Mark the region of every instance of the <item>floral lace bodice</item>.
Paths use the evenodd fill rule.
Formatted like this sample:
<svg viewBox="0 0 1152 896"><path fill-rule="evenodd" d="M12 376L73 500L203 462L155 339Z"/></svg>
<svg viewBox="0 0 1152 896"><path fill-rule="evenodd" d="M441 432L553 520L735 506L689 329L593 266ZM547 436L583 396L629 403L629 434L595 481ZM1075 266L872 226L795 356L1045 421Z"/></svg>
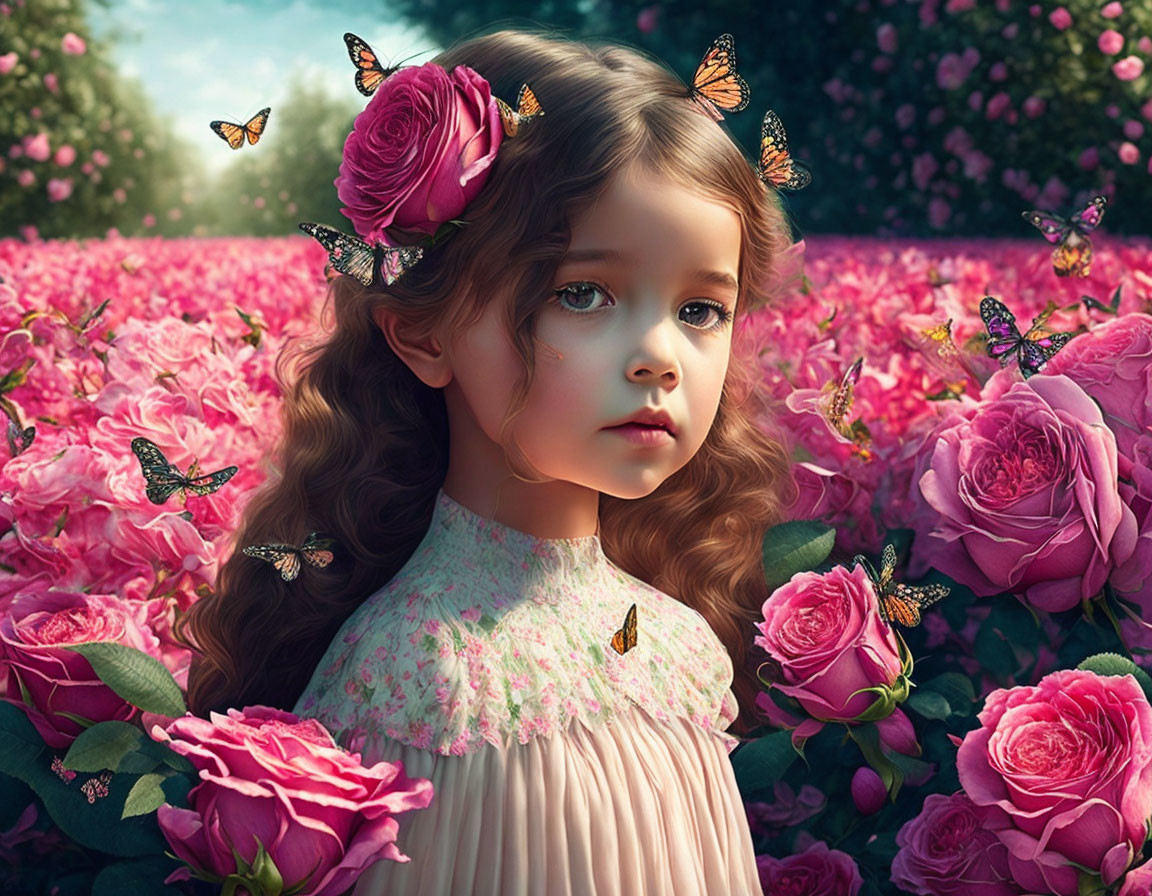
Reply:
<svg viewBox="0 0 1152 896"><path fill-rule="evenodd" d="M296 713L320 719L346 748L357 751L380 736L444 755L461 755L491 744L504 747L563 730L576 717L589 726L609 722L633 704L655 719L686 718L721 737L730 751L738 741L723 732L737 714L729 655L704 618L693 609L618 569L604 554L597 535L571 539L541 539L480 517L440 492L427 534L401 572L355 611L335 637L297 705ZM620 656L610 642L633 602L637 605L637 643Z"/></svg>

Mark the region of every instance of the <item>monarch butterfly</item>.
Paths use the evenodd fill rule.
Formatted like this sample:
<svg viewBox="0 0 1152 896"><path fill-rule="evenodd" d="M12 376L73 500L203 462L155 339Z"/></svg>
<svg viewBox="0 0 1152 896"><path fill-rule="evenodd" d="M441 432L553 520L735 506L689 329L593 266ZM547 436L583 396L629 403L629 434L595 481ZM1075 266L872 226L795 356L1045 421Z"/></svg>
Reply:
<svg viewBox="0 0 1152 896"><path fill-rule="evenodd" d="M627 612L623 626L614 633L611 640L611 646L618 654L622 655L637 645L637 607L634 602Z"/></svg>
<svg viewBox="0 0 1152 896"><path fill-rule="evenodd" d="M1040 230L1049 243L1058 244L1052 255L1055 274L1061 276L1088 276L1093 256L1092 243L1088 236L1100 224L1108 203L1106 196L1100 195L1093 198L1086 207L1068 217L1049 212L1035 210L1022 212L1024 219Z"/></svg>
<svg viewBox="0 0 1152 896"><path fill-rule="evenodd" d="M300 547L284 544L261 544L245 546L242 550L243 554L272 563L279 572L283 581L292 581L298 577L302 561L313 567L322 568L333 562L334 554L329 548L335 543L332 539L320 538L316 532L312 532Z"/></svg>
<svg viewBox="0 0 1152 896"><path fill-rule="evenodd" d="M1072 338L1072 333L1047 333L1042 326L1054 308L1047 309L1034 319L1030 327L1022 336L1015 324L1015 318L1008 308L991 296L987 296L980 302L980 314L988 334L987 350L990 356L999 360L1002 368L1014 355L1024 377L1028 378L1042 369L1050 358Z"/></svg>
<svg viewBox="0 0 1152 896"><path fill-rule="evenodd" d="M750 97L749 85L735 70L736 61L732 34L724 33L714 40L696 69L688 96L707 114L718 122L722 120L721 109L730 112L742 111L747 105Z"/></svg>
<svg viewBox="0 0 1152 896"><path fill-rule="evenodd" d="M517 134L520 124L544 114L537 98L532 90L527 84L523 84L520 89L517 100L517 107L514 111L507 103L495 97L505 134L510 138Z"/></svg>
<svg viewBox="0 0 1152 896"><path fill-rule="evenodd" d="M265 128L270 112L270 107L265 107L259 111L243 125L218 120L210 122L210 126L215 133L227 142L232 149L239 149L244 145L245 137L250 145L258 142Z"/></svg>
<svg viewBox="0 0 1152 896"><path fill-rule="evenodd" d="M853 559L853 564L862 566L874 585L877 594L880 616L889 624L893 622L905 627L913 627L921 622L921 611L946 596L950 590L947 586L936 584L921 586L911 586L893 581L892 577L896 564L896 555L894 546L888 543L882 551L881 569L879 573L863 555L856 555Z"/></svg>
<svg viewBox="0 0 1152 896"><path fill-rule="evenodd" d="M384 69L373 49L362 39L351 33L345 33L343 37L350 59L357 67L355 82L358 91L365 96L372 96L381 84L401 67L401 63Z"/></svg>
<svg viewBox="0 0 1152 896"><path fill-rule="evenodd" d="M768 110L764 117L761 130L761 148L758 169L759 176L765 183L778 188L792 191L799 190L810 183L811 175L807 168L788 154L786 135L780 118L774 111Z"/></svg>
<svg viewBox="0 0 1152 896"><path fill-rule="evenodd" d="M422 257L423 249L416 247L390 247L379 243L374 246L356 237L319 224L304 222L298 225L300 229L314 238L328 251L331 267L341 273L349 274L366 286L370 286L374 280L378 271L385 284L390 286Z"/></svg>
<svg viewBox="0 0 1152 896"><path fill-rule="evenodd" d="M216 492L238 472L238 467L233 465L210 474L198 475L198 463L194 461L186 475L169 462L158 447L147 438L137 437L131 442L131 448L141 464L142 472L146 480L146 495L153 504L163 504L175 491L190 491L197 495L203 496Z"/></svg>

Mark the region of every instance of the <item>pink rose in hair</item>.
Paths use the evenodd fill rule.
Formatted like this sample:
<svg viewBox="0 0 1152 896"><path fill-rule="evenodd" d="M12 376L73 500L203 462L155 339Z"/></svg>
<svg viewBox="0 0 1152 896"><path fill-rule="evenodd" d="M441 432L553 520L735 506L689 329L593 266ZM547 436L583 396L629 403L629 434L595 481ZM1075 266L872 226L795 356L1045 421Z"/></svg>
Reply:
<svg viewBox="0 0 1152 896"><path fill-rule="evenodd" d="M865 712L878 696L874 693L856 693L864 688L893 686L903 672L901 658L894 631L880 618L874 589L865 571L859 565L850 570L838 565L826 573L802 572L774 591L763 606L764 621L756 624L761 634L754 642L767 652L778 668L776 688L783 694L796 698L807 713L820 720L848 721Z"/></svg>
<svg viewBox="0 0 1152 896"><path fill-rule="evenodd" d="M131 719L137 710L98 678L87 659L66 647L91 641L123 643L158 658L159 641L144 622L147 608L124 601L115 596L46 590L19 594L0 621L0 668L6 699L22 707L48 746L65 749L84 729L67 715L74 715L94 722ZM26 692L30 706L19 699Z"/></svg>
<svg viewBox="0 0 1152 896"><path fill-rule="evenodd" d="M830 850L824 842L816 841L803 852L781 859L766 855L757 856L756 860L764 896L855 896L863 886L863 880L855 861L847 854L838 850Z"/></svg>
<svg viewBox="0 0 1152 896"><path fill-rule="evenodd" d="M965 793L959 792L949 796L934 793L926 797L921 813L903 825L895 838L900 849L891 863L892 883L904 890L926 896L1015 896L1023 891L1011 881L1008 872L1008 851L995 832L990 811L974 805ZM994 820L1003 828L1010 826L1001 817Z"/></svg>
<svg viewBox="0 0 1152 896"><path fill-rule="evenodd" d="M985 385L984 400L976 408L950 418L924 444L928 467L912 490L918 506L910 523L918 531L916 569L930 564L984 597L1007 592L1023 594L1032 605L1048 611L1067 610L1099 592L1113 570L1131 557L1138 537L1136 520L1119 495L1116 441L1091 397L1068 376L1037 376L1015 383L1013 371L1001 371Z"/></svg>
<svg viewBox="0 0 1152 896"><path fill-rule="evenodd" d="M448 72L435 63L403 68L384 82L355 121L352 132L347 139L336 185L344 212L364 239L383 240L389 227L431 235L446 222L458 217L483 186L503 137L499 111L486 80L465 65Z"/></svg>
<svg viewBox="0 0 1152 896"><path fill-rule="evenodd" d="M160 827L176 855L198 871L222 878L238 870L234 851L249 864L258 856L257 839L277 867L286 891L298 887L300 896L336 896L345 892L368 866L380 860L409 861L395 845L399 827L395 814L428 806L434 794L427 779L405 777L401 763L380 762L365 768L358 754L343 751L319 722L266 706L253 706L204 719L189 715L151 733L194 764L201 780L188 794L188 810L165 804L157 811ZM187 878L189 871L183 868L168 879Z"/></svg>
<svg viewBox="0 0 1152 896"><path fill-rule="evenodd" d="M957 753L957 768L962 786L975 805L988 809L993 829L1011 822L996 834L1007 848L1010 876L1027 891L1076 896L1078 871L1072 863L1101 874L1106 886L1115 883L1132 863L1145 842L1152 805L1152 708L1133 676L1104 676L1085 670L1061 670L1045 676L1037 685L995 690L987 698L979 717L982 727L967 734Z"/></svg>

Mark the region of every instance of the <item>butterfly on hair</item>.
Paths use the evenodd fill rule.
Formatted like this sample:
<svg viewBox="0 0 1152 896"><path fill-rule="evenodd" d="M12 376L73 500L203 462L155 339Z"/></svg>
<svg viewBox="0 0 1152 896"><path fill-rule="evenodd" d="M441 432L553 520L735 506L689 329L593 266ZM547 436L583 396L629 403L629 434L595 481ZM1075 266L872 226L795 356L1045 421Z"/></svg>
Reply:
<svg viewBox="0 0 1152 896"><path fill-rule="evenodd" d="M516 109L514 109L501 99L493 97L497 105L505 135L512 138L517 135L520 125L545 114L536 96L527 83L523 84L518 93Z"/></svg>
<svg viewBox="0 0 1152 896"><path fill-rule="evenodd" d="M637 605L633 603L626 614L623 626L614 633L611 639L610 644L617 654L623 655L637 645Z"/></svg>
<svg viewBox="0 0 1152 896"><path fill-rule="evenodd" d="M334 270L353 277L365 286L371 286L378 276L385 285L391 285L423 257L423 249L419 247L391 247L378 242L374 245L357 237L317 223L301 222L298 227L321 244L329 254L329 263Z"/></svg>
<svg viewBox="0 0 1152 896"><path fill-rule="evenodd" d="M295 580L298 576L303 562L315 568L324 568L333 562L334 554L331 548L334 543L333 539L319 537L318 533L312 531L300 546L277 543L249 545L241 549L244 555L269 562L279 571L282 579L287 582Z"/></svg>
<svg viewBox="0 0 1152 896"><path fill-rule="evenodd" d="M760 154L757 171L762 181L779 189L794 191L801 189L811 183L811 173L802 163L792 157L788 152L786 135L780 118L774 111L768 110L762 120Z"/></svg>
<svg viewBox="0 0 1152 896"><path fill-rule="evenodd" d="M1022 217L1038 229L1049 243L1058 244L1052 255L1053 269L1058 276L1088 276L1093 258L1093 248L1089 236L1102 221L1108 202L1107 197L1099 195L1091 199L1087 206L1072 215L1065 217L1052 212L1036 210L1022 212Z"/></svg>
<svg viewBox="0 0 1152 896"><path fill-rule="evenodd" d="M265 107L259 111L243 125L226 121L216 120L210 122L210 126L215 133L227 142L230 147L235 150L239 149L243 146L246 139L249 144L256 144L264 132L270 112L270 107Z"/></svg>
<svg viewBox="0 0 1152 896"><path fill-rule="evenodd" d="M188 491L203 497L216 492L238 472L238 467L233 465L209 474L198 475L198 462L193 462L186 474L182 472L168 461L159 447L145 437L137 437L131 441L131 449L139 461L146 481L146 495L151 502L158 505L164 504L171 495L179 491L183 500Z"/></svg>
<svg viewBox="0 0 1152 896"><path fill-rule="evenodd" d="M863 555L854 555L853 566L860 565L871 580L877 595L879 612L883 620L890 624L894 622L904 627L913 627L921 623L921 611L947 596L950 590L947 586L932 584L921 586L911 586L892 580L896 564L896 553L893 545L887 544L882 551L881 568L879 573Z"/></svg>
<svg viewBox="0 0 1152 896"><path fill-rule="evenodd" d="M745 109L750 99L750 92L747 82L735 71L736 61L732 34L725 33L716 38L709 47L695 71L688 96L706 114L719 123L724 119L720 111L735 112Z"/></svg>
<svg viewBox="0 0 1152 896"><path fill-rule="evenodd" d="M379 86L404 65L405 59L395 65L383 66L378 56L365 40L352 33L345 33L343 37L350 59L357 68L355 79L356 88L364 96L373 96Z"/></svg>
<svg viewBox="0 0 1152 896"><path fill-rule="evenodd" d="M993 297L987 295L980 302L980 315L987 331L987 350L989 355L999 361L1001 367L1005 367L1014 356L1025 379L1039 372L1051 357L1072 339L1074 333L1049 333L1043 325L1057 307L1052 303L1035 318L1027 331L1021 335L1015 323L1015 317L1006 306Z"/></svg>

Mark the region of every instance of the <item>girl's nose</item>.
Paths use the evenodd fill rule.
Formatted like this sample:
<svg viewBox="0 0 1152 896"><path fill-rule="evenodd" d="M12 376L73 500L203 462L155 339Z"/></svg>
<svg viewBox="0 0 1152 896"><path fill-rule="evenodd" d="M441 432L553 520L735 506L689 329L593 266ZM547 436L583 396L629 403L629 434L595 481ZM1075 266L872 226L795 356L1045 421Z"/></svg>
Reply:
<svg viewBox="0 0 1152 896"><path fill-rule="evenodd" d="M677 384L682 377L682 371L668 331L667 324L661 323L647 328L627 365L627 377L630 381L642 384L656 384L669 388Z"/></svg>

